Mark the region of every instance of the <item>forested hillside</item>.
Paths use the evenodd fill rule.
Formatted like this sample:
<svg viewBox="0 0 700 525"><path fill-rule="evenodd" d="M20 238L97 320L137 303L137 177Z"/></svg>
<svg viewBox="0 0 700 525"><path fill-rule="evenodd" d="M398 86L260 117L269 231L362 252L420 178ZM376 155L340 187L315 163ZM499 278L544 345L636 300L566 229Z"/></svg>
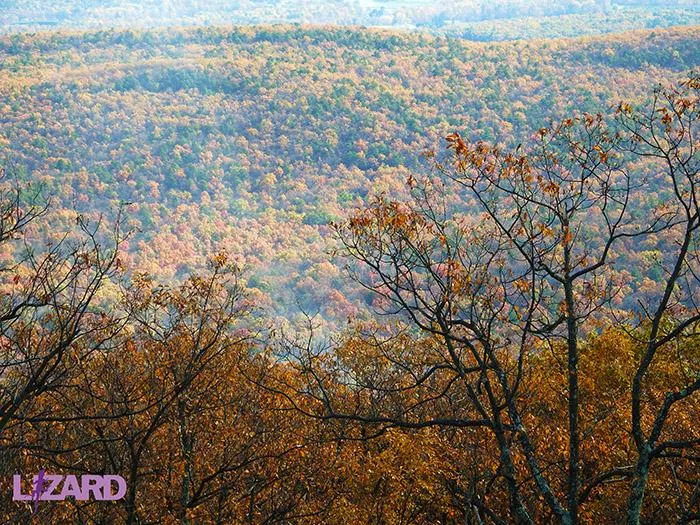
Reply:
<svg viewBox="0 0 700 525"><path fill-rule="evenodd" d="M490 19L475 22L455 21L446 21L432 28L432 32L478 41L495 41L525 39L572 37L620 32L638 29L652 29L683 25L697 25L700 21L700 10L654 6L641 7L625 6L616 6L614 9L572 13L553 16L539 16L528 14L514 18Z"/></svg>
<svg viewBox="0 0 700 525"><path fill-rule="evenodd" d="M212 253L208 265L176 284L132 269L123 257L133 233L123 216L98 222L69 210L55 215L32 180L18 181L3 171L0 198L0 512L3 522L190 523L365 524L467 524L693 523L699 516L698 472L700 365L700 213L698 193L700 113L700 76L691 76L653 91L643 103L623 102L598 114L575 115L540 129L521 146L497 146L450 133L446 152L425 155L432 172L407 177L405 191L375 196L333 227L342 254L379 315L369 320L351 319L330 338L319 335L319 319L308 318L290 330L262 331L259 298L246 289L245 274L225 253ZM87 483L106 474L123 482L113 502L97 501ZM58 496L41 478L64 483ZM37 243L38 232L51 232L52 243Z"/></svg>
<svg viewBox="0 0 700 525"><path fill-rule="evenodd" d="M291 318L302 308L342 320L357 309L358 296L343 279L340 265L327 254L331 246L328 226L376 193L403 194L408 174L429 169L421 156L426 149L442 149L444 136L458 130L464 137L511 145L526 141L535 129L572 112L596 112L622 99L639 100L660 80L679 78L700 63L699 38L695 28L633 33L586 40L479 44L425 35L353 30L281 27L154 32L107 32L5 37L0 44L0 163L20 178L42 184L61 209L78 209L91 217L100 212L113 213L121 202L130 202L128 217L140 232L129 242L130 265L164 278L181 277L202 264L207 255L222 249L236 255L249 270L250 285L259 289L275 310Z"/></svg>
<svg viewBox="0 0 700 525"><path fill-rule="evenodd" d="M498 525L692 523L700 517L700 339L700 37L697 27L644 30L587 38L479 43L434 34L383 29L264 25L252 27L51 32L0 36L0 522L53 523ZM50 501L44 475L122 476L124 492L111 503L66 477L60 499ZM607 12L608 3L564 2L566 17ZM441 30L450 32L464 22L447 18ZM521 29L499 24L508 39ZM39 13L44 2L24 6Z"/></svg>

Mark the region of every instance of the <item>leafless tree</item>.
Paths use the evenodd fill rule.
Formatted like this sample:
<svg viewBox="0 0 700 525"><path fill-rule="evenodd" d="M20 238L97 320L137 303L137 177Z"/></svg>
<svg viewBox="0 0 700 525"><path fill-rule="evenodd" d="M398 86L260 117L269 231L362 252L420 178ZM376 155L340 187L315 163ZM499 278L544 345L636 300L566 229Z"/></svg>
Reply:
<svg viewBox="0 0 700 525"><path fill-rule="evenodd" d="M510 517L498 517L494 509L480 508L481 515L494 522L511 519L519 523L533 523L530 499L522 493L531 486L561 524L579 523L579 506L598 484L618 475L635 478L630 499L630 523L637 523L651 458L697 444L697 440L658 443L670 407L698 390L697 374L691 376L686 388L669 393L658 411L653 428L642 430L640 389L657 349L675 339L692 335L697 325L697 79L692 79L677 90L659 90L647 114L621 104L614 127L601 115L582 115L538 131L533 147L507 152L484 143L468 144L456 133L448 137L449 160L434 160L437 176L420 183L411 177L413 200L397 204L381 196L336 229L354 278L375 296L383 314L394 316L396 329L357 335L364 345L362 356L354 356L352 337L339 346L316 344L312 338L285 341L285 354L305 380L302 385L281 385L277 390L312 417L369 424L378 432L390 427L417 429L431 426L473 428L492 433L498 447L500 469L510 500ZM632 428L640 455L636 468L623 467L581 483L579 357L582 338L590 333L592 322L619 294L622 284L614 262L623 250L646 238L666 237L679 233L678 252L665 263L669 269L665 292L655 307L643 306L651 330L646 349L633 383ZM565 349L568 451L564 491L552 485L551 465L544 464L522 413L524 362L541 345ZM643 178L629 167L639 157L663 160L663 179ZM649 194L658 185L674 189L658 207L650 204ZM516 457L523 455L530 474L525 480L516 467ZM297 399L314 399L316 408L300 407ZM672 330L664 321L674 318Z"/></svg>

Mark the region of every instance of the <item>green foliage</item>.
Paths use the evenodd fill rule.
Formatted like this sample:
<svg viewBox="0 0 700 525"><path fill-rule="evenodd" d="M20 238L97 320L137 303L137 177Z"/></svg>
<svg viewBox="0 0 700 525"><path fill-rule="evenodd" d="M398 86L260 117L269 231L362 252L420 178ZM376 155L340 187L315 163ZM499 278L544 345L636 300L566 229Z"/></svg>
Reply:
<svg viewBox="0 0 700 525"><path fill-rule="evenodd" d="M442 37L388 31L277 26L252 28L70 33L0 37L0 165L22 167L26 178L43 182L58 205L96 216L127 201L140 230L131 245L133 266L169 278L181 273L182 264L196 265L218 248L238 254L265 279L280 314L294 309L293 302L278 301L305 276L304 262L323 264L332 245L325 226L378 192L400 197L409 173L425 171L424 150L440 148L442 137L455 130L468 140L488 140L508 146L522 142L543 125L578 110L597 111L620 99L639 100L661 79L674 80L700 64L697 30L680 28L585 39L482 44ZM323 307L333 286L331 275L315 280L315 306ZM347 284L347 298L360 300L362 294Z"/></svg>

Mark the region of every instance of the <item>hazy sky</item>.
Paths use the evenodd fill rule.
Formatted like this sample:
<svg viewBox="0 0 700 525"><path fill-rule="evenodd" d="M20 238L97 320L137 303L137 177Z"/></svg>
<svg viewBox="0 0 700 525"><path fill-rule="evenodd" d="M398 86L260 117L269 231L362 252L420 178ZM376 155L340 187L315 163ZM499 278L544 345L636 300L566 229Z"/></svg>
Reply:
<svg viewBox="0 0 700 525"><path fill-rule="evenodd" d="M700 23L700 0L673 0L663 3L656 0L456 0L449 2L429 0L141 0L0 0L0 32L32 31L38 29L67 28L146 27L172 25L262 24L267 23L302 23L439 28L451 25L527 17L541 18L559 15L576 16L617 16L635 6L647 6L642 14L624 15L624 21L633 20L632 26L624 24L621 29ZM633 25L635 16L639 19L637 26Z"/></svg>

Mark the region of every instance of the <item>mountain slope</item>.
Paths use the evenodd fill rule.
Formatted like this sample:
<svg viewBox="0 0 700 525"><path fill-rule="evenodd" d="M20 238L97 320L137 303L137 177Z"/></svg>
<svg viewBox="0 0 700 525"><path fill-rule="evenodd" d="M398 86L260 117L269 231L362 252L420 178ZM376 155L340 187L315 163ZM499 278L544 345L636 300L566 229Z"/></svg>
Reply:
<svg viewBox="0 0 700 525"><path fill-rule="evenodd" d="M456 129L465 137L516 145L548 121L576 111L597 111L622 98L636 100L658 82L675 80L700 64L698 28L643 31L587 39L481 44L427 35L375 30L290 27L286 26L137 32L54 33L5 37L0 42L0 163L26 180L40 181L60 206L56 221L70 222L73 207L87 214L112 213L120 201L130 201L129 216L140 232L131 243L131 265L170 278L185 274L219 248L235 253L250 270L251 281L279 312L293 316L296 301L309 310L319 306L341 317L355 309L348 301L360 296L345 283L339 265L327 253L332 244L327 224L377 192L400 196L409 173L428 169L420 156L425 149L441 149L443 137Z"/></svg>

